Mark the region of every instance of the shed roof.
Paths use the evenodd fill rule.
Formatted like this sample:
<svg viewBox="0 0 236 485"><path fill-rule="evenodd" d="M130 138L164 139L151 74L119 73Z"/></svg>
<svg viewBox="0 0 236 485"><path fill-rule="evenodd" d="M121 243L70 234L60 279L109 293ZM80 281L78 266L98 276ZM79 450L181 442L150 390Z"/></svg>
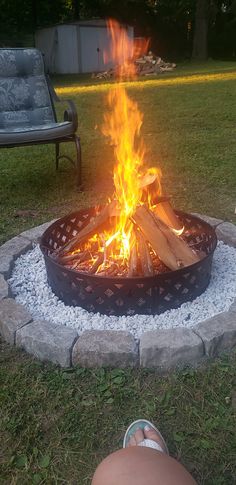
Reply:
<svg viewBox="0 0 236 485"><path fill-rule="evenodd" d="M66 26L70 26L77 25L85 27L106 27L107 23L106 19L93 19L89 20L83 20L54 24L38 29L36 30L39 31L46 29L49 29L55 27ZM132 27L129 25L120 23L120 25L127 27Z"/></svg>

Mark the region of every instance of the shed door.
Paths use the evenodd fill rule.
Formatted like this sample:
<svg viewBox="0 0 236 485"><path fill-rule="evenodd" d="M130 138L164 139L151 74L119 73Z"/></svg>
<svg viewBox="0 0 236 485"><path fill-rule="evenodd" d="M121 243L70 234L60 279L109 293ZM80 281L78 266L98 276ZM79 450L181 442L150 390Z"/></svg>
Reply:
<svg viewBox="0 0 236 485"><path fill-rule="evenodd" d="M80 27L81 62L82 72L91 72L99 70L99 57L100 53L98 49L99 49L98 40L97 29L90 27Z"/></svg>
<svg viewBox="0 0 236 485"><path fill-rule="evenodd" d="M76 26L72 25L61 25L57 27L58 37L58 46L57 50L56 63L57 73L75 73L79 72L78 62L77 43L77 35Z"/></svg>
<svg viewBox="0 0 236 485"><path fill-rule="evenodd" d="M82 72L94 72L104 70L107 66L104 65L103 59L103 55L104 49L108 48L109 42L108 34L105 26L104 28L98 27L84 27L80 26L80 34L81 56L81 64Z"/></svg>

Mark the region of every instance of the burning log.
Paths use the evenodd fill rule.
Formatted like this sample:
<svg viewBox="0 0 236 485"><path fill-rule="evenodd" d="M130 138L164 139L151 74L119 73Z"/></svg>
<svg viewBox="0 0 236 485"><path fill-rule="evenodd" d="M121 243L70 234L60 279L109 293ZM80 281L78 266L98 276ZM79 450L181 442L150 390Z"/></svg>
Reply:
<svg viewBox="0 0 236 485"><path fill-rule="evenodd" d="M144 202L149 200L153 206L156 205L152 209L159 218L169 226L177 231L181 231L183 228L181 223L175 213L172 207L168 197L162 192L162 196L159 196L160 188L159 176L158 172L154 173L148 172L141 180L139 185L143 190L143 197L142 199Z"/></svg>
<svg viewBox="0 0 236 485"><path fill-rule="evenodd" d="M107 269L103 271L99 271L98 274L102 276L102 275L107 276L116 276L119 270L119 267L117 263L112 263Z"/></svg>
<svg viewBox="0 0 236 485"><path fill-rule="evenodd" d="M160 219L167 225L171 227L173 229L177 231L182 231L183 227L180 221L176 215L168 199L158 202L153 210L158 217Z"/></svg>
<svg viewBox="0 0 236 485"><path fill-rule="evenodd" d="M194 253L182 239L176 235L174 233L167 225L151 212L146 206L142 205L137 208L133 216L133 219L151 245L154 250L164 264L172 270L176 270L183 266L187 266L197 262L199 258L196 253Z"/></svg>
<svg viewBox="0 0 236 485"><path fill-rule="evenodd" d="M91 255L89 251L86 251L82 252L78 252L74 254L70 254L62 256L63 257L58 256L58 262L62 264L65 264L69 262L75 262L78 264L79 264L85 261L91 257Z"/></svg>
<svg viewBox="0 0 236 485"><path fill-rule="evenodd" d="M140 262L142 275L147 276L152 276L154 273L153 265L150 253L147 244L143 235L140 231L137 231L138 251Z"/></svg>
<svg viewBox="0 0 236 485"><path fill-rule="evenodd" d="M116 202L114 199L111 203L107 204L97 216L93 219L74 237L63 246L59 250L58 257L63 256L69 252L73 252L84 242L98 231L102 225L106 223L109 219L111 217L115 214L116 208Z"/></svg>
<svg viewBox="0 0 236 485"><path fill-rule="evenodd" d="M138 272L138 262L137 243L136 238L134 235L133 242L130 252L129 265L128 276L131 277L136 276Z"/></svg>
<svg viewBox="0 0 236 485"><path fill-rule="evenodd" d="M107 275L114 276L118 273L119 269L118 265L116 263L112 263L110 267L107 270Z"/></svg>
<svg viewBox="0 0 236 485"><path fill-rule="evenodd" d="M89 273L94 274L96 273L100 265L101 266L103 264L104 260L104 255L103 253L99 253L98 257L97 258L93 264L90 270L89 269Z"/></svg>

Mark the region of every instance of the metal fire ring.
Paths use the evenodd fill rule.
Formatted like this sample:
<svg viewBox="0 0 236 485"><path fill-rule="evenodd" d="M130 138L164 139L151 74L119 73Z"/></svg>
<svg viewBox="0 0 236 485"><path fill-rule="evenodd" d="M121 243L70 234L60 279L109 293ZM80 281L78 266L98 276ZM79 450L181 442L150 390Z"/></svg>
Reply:
<svg viewBox="0 0 236 485"><path fill-rule="evenodd" d="M61 218L48 227L41 239L40 247L45 260L48 282L56 296L67 305L74 306L79 306L90 312L98 312L102 314L119 316L124 315L146 314L151 315L160 314L167 310L177 308L186 301L191 301L204 292L210 281L213 254L217 244L217 239L215 231L209 224L197 217L180 211L174 211L185 227L184 238L189 245L204 252L206 256L198 262L190 266L149 277L116 277L93 275L67 268L54 260L50 255L54 251L62 246L79 232L95 214L95 207L83 210L78 211Z"/></svg>

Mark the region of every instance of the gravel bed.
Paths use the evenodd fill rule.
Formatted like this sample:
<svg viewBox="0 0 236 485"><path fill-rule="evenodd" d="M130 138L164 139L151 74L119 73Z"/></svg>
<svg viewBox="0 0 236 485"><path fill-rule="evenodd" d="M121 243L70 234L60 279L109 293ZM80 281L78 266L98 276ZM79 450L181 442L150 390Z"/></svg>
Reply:
<svg viewBox="0 0 236 485"><path fill-rule="evenodd" d="M9 283L16 300L27 308L35 319L39 318L76 329L80 335L85 330L97 329L116 330L128 330L138 339L145 330L175 328L180 326L190 328L202 321L224 311L228 310L236 296L236 249L219 242L214 254L211 282L206 291L192 302L184 303L180 308L168 311L158 316L140 315L117 317L90 313L79 307L73 307L67 306L56 297L47 283L46 271L42 254L38 245L33 249L17 259Z"/></svg>

